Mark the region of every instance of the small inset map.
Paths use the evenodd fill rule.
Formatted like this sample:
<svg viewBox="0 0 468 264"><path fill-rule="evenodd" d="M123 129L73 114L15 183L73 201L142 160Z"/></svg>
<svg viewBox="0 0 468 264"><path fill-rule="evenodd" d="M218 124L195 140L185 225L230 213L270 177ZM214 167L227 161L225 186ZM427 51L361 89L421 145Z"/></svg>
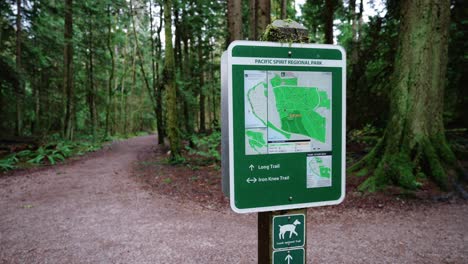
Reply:
<svg viewBox="0 0 468 264"><path fill-rule="evenodd" d="M328 156L318 156L308 155L306 160L307 162L307 188L331 187L332 183L332 165L331 167L332 161L332 156L326 155Z"/></svg>
<svg viewBox="0 0 468 264"><path fill-rule="evenodd" d="M331 106L332 76L330 72L275 71L244 71L245 117L246 143L246 155L323 151L331 151ZM259 135L252 134L252 132L259 133L260 129L265 141L259 151Z"/></svg>
<svg viewBox="0 0 468 264"><path fill-rule="evenodd" d="M253 128L251 129L246 129L245 135L246 145L246 154L248 155L261 154L267 154L268 152L267 143L266 128Z"/></svg>

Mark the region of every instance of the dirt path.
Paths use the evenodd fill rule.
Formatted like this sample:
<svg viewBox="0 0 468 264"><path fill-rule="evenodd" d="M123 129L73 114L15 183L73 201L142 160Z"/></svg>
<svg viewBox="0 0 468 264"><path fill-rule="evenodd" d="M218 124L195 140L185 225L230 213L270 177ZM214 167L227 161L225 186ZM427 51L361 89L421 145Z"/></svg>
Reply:
<svg viewBox="0 0 468 264"><path fill-rule="evenodd" d="M32 173L0 178L0 263L256 263L257 252L256 215L235 215L227 208L220 211L207 210L191 202L183 203L172 201L170 197L156 194L130 175L132 163L136 160L138 153L150 150L154 136L136 138L113 144L109 150L98 153L93 158ZM432 207L418 208L406 211L349 209L339 212L328 210L311 209L308 230L308 263L468 263L468 205L464 203L438 204Z"/></svg>

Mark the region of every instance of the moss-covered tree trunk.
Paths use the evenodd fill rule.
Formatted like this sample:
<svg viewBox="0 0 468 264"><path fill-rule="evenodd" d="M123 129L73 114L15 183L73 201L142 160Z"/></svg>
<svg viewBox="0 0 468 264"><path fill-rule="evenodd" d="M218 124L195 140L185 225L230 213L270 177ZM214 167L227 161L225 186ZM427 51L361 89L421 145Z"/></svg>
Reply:
<svg viewBox="0 0 468 264"><path fill-rule="evenodd" d="M425 175L429 177L445 190L451 189L457 166L455 158L445 139L443 120L443 92L446 84L445 80L447 60L448 32L450 13L450 1L421 0L403 1L401 8L402 15L399 47L395 63L395 70L393 74L393 88L391 95L390 118L383 137L376 146L366 157L351 168L353 170L365 168L373 172L371 176L360 186L361 190L373 191L389 184L395 184L412 190L419 186L418 178Z"/></svg>
<svg viewBox="0 0 468 264"><path fill-rule="evenodd" d="M175 75L174 52L172 42L172 32L171 28L172 24L171 10L172 4L172 0L164 0L164 14L165 44L165 56L164 75L164 79L166 94L167 118L167 135L169 140L171 152L171 159L176 162L180 157L180 142L178 126L178 120L176 86Z"/></svg>

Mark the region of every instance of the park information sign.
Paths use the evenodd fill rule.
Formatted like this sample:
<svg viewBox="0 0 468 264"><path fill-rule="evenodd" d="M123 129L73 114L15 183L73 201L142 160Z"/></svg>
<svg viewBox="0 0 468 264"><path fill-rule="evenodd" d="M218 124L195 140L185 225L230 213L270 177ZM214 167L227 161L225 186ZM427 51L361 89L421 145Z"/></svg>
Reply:
<svg viewBox="0 0 468 264"><path fill-rule="evenodd" d="M227 76L222 77L223 86L227 86L228 143L229 151L229 191L231 207L235 212L242 213L281 210L336 204L343 200L345 192L345 90L346 56L342 47L330 45L279 43L247 41L234 41L223 56L222 72Z"/></svg>

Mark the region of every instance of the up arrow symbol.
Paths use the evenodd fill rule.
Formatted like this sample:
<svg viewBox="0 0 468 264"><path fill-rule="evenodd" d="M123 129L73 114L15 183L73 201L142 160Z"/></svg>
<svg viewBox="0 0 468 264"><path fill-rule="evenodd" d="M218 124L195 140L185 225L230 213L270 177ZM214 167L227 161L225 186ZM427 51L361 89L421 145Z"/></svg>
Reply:
<svg viewBox="0 0 468 264"><path fill-rule="evenodd" d="M254 165L252 163L249 167L252 172L254 168Z"/></svg>
<svg viewBox="0 0 468 264"><path fill-rule="evenodd" d="M289 254L288 254L285 259L286 260L288 264L290 264L290 261L293 259L291 255Z"/></svg>

